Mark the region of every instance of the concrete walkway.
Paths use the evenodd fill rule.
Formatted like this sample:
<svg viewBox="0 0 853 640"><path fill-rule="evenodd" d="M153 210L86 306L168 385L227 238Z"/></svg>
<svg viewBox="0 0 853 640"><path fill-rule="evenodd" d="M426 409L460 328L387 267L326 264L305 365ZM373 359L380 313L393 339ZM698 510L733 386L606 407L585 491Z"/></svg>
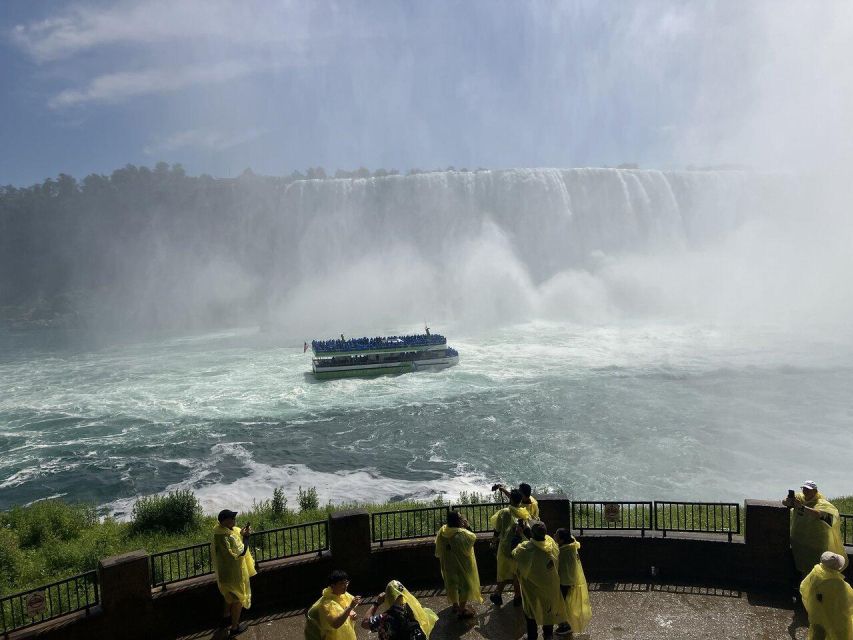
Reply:
<svg viewBox="0 0 853 640"><path fill-rule="evenodd" d="M697 639L732 640L805 640L807 636L807 619L801 607L795 609L791 600L717 588L639 583L590 584L590 595L593 617L585 633L572 636L575 640L692 640ZM429 640L517 640L525 636L524 620L520 607L513 607L506 593L503 607L496 609L484 596L484 603L477 606L478 617L462 623L451 613L449 605L439 591L415 591L421 603L439 612L439 620ZM240 636L241 640L302 640L305 609L250 619L251 627ZM212 630L188 636L182 640L222 640L228 636L223 630ZM375 636L357 626L358 640L377 640ZM370 608L372 599L358 608L359 621Z"/></svg>

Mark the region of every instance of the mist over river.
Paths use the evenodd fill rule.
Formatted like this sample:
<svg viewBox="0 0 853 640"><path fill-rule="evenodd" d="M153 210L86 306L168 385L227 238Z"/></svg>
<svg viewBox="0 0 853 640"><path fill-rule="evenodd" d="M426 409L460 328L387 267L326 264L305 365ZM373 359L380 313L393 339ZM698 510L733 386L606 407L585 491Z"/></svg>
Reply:
<svg viewBox="0 0 853 640"><path fill-rule="evenodd" d="M191 182L182 177L196 221L216 210L215 224L178 226L160 236L158 224L140 225L101 266L83 244L67 252L62 271L95 268L116 278L87 297L98 320L83 340L54 340L55 334L17 328L0 331L0 509L54 496L103 504L106 513L127 514L135 496L191 487L209 512L270 497L274 488L316 487L322 501L422 498L486 490L497 480L562 491L577 499L726 499L781 497L808 477L830 496L853 492L848 456L853 444L853 301L847 180L828 185L809 178L736 171L673 172L599 169L506 171L450 172L349 180ZM459 365L441 372L316 382L301 343L345 333L348 337L421 331L424 319L460 353ZM147 319L209 318L212 310L225 310L236 328L133 333ZM162 204L141 218L168 219ZM130 329L108 336L122 322Z"/></svg>

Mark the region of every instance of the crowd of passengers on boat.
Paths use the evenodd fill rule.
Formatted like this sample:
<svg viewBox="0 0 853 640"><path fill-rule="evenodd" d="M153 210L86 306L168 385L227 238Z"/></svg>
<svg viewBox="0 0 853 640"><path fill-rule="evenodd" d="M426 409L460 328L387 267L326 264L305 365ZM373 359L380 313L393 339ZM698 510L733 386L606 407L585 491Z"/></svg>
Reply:
<svg viewBox="0 0 853 640"><path fill-rule="evenodd" d="M439 334L413 335L369 338L367 337L347 339L334 339L322 341L312 340L312 348L316 353L361 350L370 350L386 348L413 347L429 346L446 344L446 338Z"/></svg>

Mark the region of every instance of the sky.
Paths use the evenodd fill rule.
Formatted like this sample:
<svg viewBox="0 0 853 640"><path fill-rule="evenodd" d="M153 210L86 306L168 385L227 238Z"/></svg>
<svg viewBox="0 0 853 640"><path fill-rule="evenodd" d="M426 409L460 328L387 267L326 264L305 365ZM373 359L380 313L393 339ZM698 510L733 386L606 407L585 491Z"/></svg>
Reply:
<svg viewBox="0 0 853 640"><path fill-rule="evenodd" d="M205 0L55 1L4 0L0 9L0 184L28 185L63 172L80 177L93 172L106 174L126 164L182 163L189 173L234 176L249 168L262 174L283 175L309 167L391 169L611 166L631 162L658 168L731 164L774 169L796 169L845 164L853 160L853 2L623 2L618 0L546 2L456 1L287 2Z"/></svg>

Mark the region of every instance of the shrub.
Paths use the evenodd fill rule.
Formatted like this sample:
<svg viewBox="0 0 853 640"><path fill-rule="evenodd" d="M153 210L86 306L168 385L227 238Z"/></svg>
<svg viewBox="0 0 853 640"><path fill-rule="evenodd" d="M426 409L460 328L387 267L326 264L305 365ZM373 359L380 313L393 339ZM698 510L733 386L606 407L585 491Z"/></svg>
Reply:
<svg viewBox="0 0 853 640"><path fill-rule="evenodd" d="M203 510L196 496L189 490L178 490L165 495L159 495L142 497L133 505L131 520L131 526L134 533L151 532L182 533L197 529L201 526L203 518Z"/></svg>
<svg viewBox="0 0 853 640"><path fill-rule="evenodd" d="M16 532L22 548L32 548L41 546L52 540L69 540L76 539L82 531L94 525L97 520L95 509L89 505L77 504L68 504L59 500L44 500L25 507L13 507L5 517L7 525Z"/></svg>
<svg viewBox="0 0 853 640"><path fill-rule="evenodd" d="M13 532L3 527L0 531L0 592L4 591L16 583L22 572L23 556L18 544L18 538Z"/></svg>
<svg viewBox="0 0 853 640"><path fill-rule="evenodd" d="M300 512L302 512L319 509L319 501L317 491L315 487L311 487L303 491L301 485L298 489L298 500Z"/></svg>
<svg viewBox="0 0 853 640"><path fill-rule="evenodd" d="M271 502L271 508L273 515L280 516L285 513L286 509L287 500L284 494L283 488L278 487L273 490L273 496Z"/></svg>

